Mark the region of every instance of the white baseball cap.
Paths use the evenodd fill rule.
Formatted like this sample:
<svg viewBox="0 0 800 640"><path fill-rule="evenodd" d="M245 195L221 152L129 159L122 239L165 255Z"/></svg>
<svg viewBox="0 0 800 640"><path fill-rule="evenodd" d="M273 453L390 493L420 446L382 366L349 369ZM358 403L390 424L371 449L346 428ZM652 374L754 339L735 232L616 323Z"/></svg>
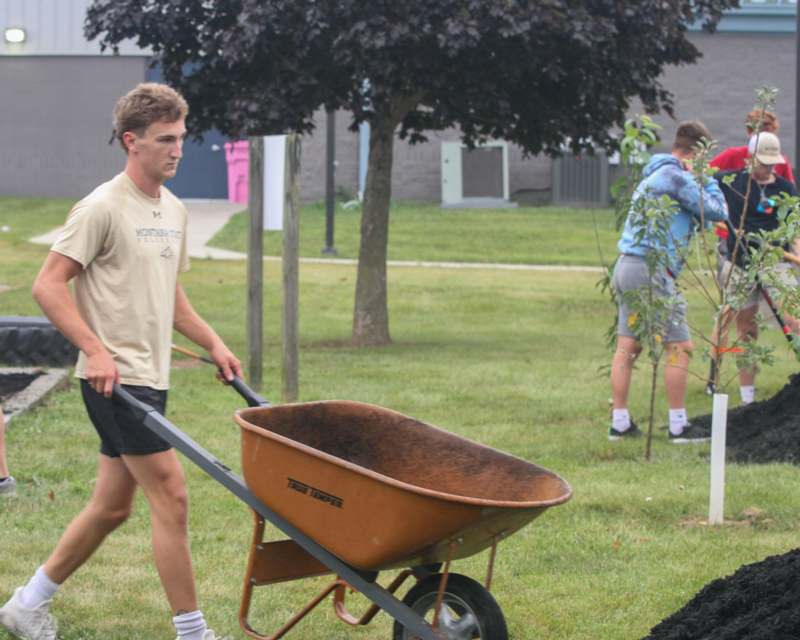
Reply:
<svg viewBox="0 0 800 640"><path fill-rule="evenodd" d="M780 152L780 143L778 137L772 133L763 131L751 136L748 146L748 152L751 156L755 156L760 163L768 165L774 165L786 162Z"/></svg>

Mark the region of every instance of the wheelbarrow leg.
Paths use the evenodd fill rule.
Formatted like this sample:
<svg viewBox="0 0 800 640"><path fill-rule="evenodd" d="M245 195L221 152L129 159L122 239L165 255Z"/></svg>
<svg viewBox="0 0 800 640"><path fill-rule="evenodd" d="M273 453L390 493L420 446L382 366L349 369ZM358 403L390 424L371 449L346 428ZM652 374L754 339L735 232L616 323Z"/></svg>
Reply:
<svg viewBox="0 0 800 640"><path fill-rule="evenodd" d="M487 575L485 583L485 588L490 592L492 583L497 549L497 547L504 534L502 533L494 537L490 550L489 558L488 562Z"/></svg>
<svg viewBox="0 0 800 640"><path fill-rule="evenodd" d="M240 625L246 635L257 640L278 640L283 637L332 593L335 613L343 621L352 625L367 625L382 608L376 604L372 604L361 618L357 618L349 613L345 606L346 591L353 588L339 577L330 583L274 634L265 635L255 630L249 622L249 614L255 587L271 585L276 583L323 575L331 573L326 566L307 553L291 540L264 542L265 521L258 513L253 512L255 522L253 538L245 578L239 616ZM385 590L393 595L411 575L419 579L415 570L407 569L401 572Z"/></svg>
<svg viewBox="0 0 800 640"><path fill-rule="evenodd" d="M454 548L461 542L455 542L450 544L448 551L448 555L441 576L434 611L434 618L432 626L434 630L437 630L439 626L439 621L445 592L450 573L451 560Z"/></svg>
<svg viewBox="0 0 800 640"><path fill-rule="evenodd" d="M256 631L249 623L249 614L254 588L301 578L323 575L330 573L326 566L305 552L291 540L263 542L265 520L254 512L255 525L252 545L245 577L239 616L240 626L247 635L258 640L278 640L283 637L298 623L333 592L345 584L338 578L328 585L274 634L264 635Z"/></svg>

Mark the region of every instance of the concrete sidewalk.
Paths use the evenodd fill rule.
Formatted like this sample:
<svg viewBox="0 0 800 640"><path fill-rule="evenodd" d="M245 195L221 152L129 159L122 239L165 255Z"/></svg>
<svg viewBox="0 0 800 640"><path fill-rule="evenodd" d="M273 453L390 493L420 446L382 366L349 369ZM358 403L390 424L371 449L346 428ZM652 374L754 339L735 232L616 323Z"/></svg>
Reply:
<svg viewBox="0 0 800 640"><path fill-rule="evenodd" d="M233 214L246 209L246 205L242 203L233 203L223 200L183 199L189 212L188 235L187 243L190 257L196 259L229 260L245 260L248 256L244 253L210 247L206 245L218 231L223 228ZM584 266L522 264L463 262L410 261L398 261L390 260L387 264L391 267L457 269L485 269L519 271L549 271L598 273L603 271L602 267ZM300 258L301 263L309 264L357 265L356 259L319 258ZM51 246L62 229L59 227L45 234L32 238L30 242ZM264 261L277 262L282 258L274 256L265 256Z"/></svg>
<svg viewBox="0 0 800 640"><path fill-rule="evenodd" d="M209 247L206 245L216 233L221 230L233 215L238 212L247 209L247 205L243 203L233 203L226 200L201 200L185 199L183 201L189 211L188 234L187 247L191 258L223 260L244 260L248 256L244 253Z"/></svg>

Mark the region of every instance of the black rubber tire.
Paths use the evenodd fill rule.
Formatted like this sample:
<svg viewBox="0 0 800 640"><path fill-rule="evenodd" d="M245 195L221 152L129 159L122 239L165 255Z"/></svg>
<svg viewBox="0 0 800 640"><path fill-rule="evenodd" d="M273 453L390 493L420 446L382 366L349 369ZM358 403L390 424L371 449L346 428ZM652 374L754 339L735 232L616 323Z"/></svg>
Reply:
<svg viewBox="0 0 800 640"><path fill-rule="evenodd" d="M443 636L449 640L453 638L463 640L467 638L485 640L508 640L508 634L505 620L502 611L491 593L475 580L463 575L450 573L445 591L443 609L446 605L454 630L461 621L462 630ZM404 603L426 619L428 623L432 623L436 599L442 574L427 576L411 589L403 599ZM393 631L393 640L412 640L413 636L396 620ZM470 624L470 614L474 619L474 623ZM446 631L446 627L440 626L441 631Z"/></svg>
<svg viewBox="0 0 800 640"><path fill-rule="evenodd" d="M72 366L76 362L78 351L46 318L38 317L0 316L0 363L13 366Z"/></svg>

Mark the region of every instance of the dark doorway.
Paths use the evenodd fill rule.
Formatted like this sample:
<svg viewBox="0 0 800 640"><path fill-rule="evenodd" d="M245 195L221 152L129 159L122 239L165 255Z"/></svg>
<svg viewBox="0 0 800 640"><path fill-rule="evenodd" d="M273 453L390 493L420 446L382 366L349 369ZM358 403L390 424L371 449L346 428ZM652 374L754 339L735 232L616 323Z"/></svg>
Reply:
<svg viewBox="0 0 800 640"><path fill-rule="evenodd" d="M499 147L484 147L471 150L466 148L462 149L463 198L504 198L503 171L503 150Z"/></svg>

